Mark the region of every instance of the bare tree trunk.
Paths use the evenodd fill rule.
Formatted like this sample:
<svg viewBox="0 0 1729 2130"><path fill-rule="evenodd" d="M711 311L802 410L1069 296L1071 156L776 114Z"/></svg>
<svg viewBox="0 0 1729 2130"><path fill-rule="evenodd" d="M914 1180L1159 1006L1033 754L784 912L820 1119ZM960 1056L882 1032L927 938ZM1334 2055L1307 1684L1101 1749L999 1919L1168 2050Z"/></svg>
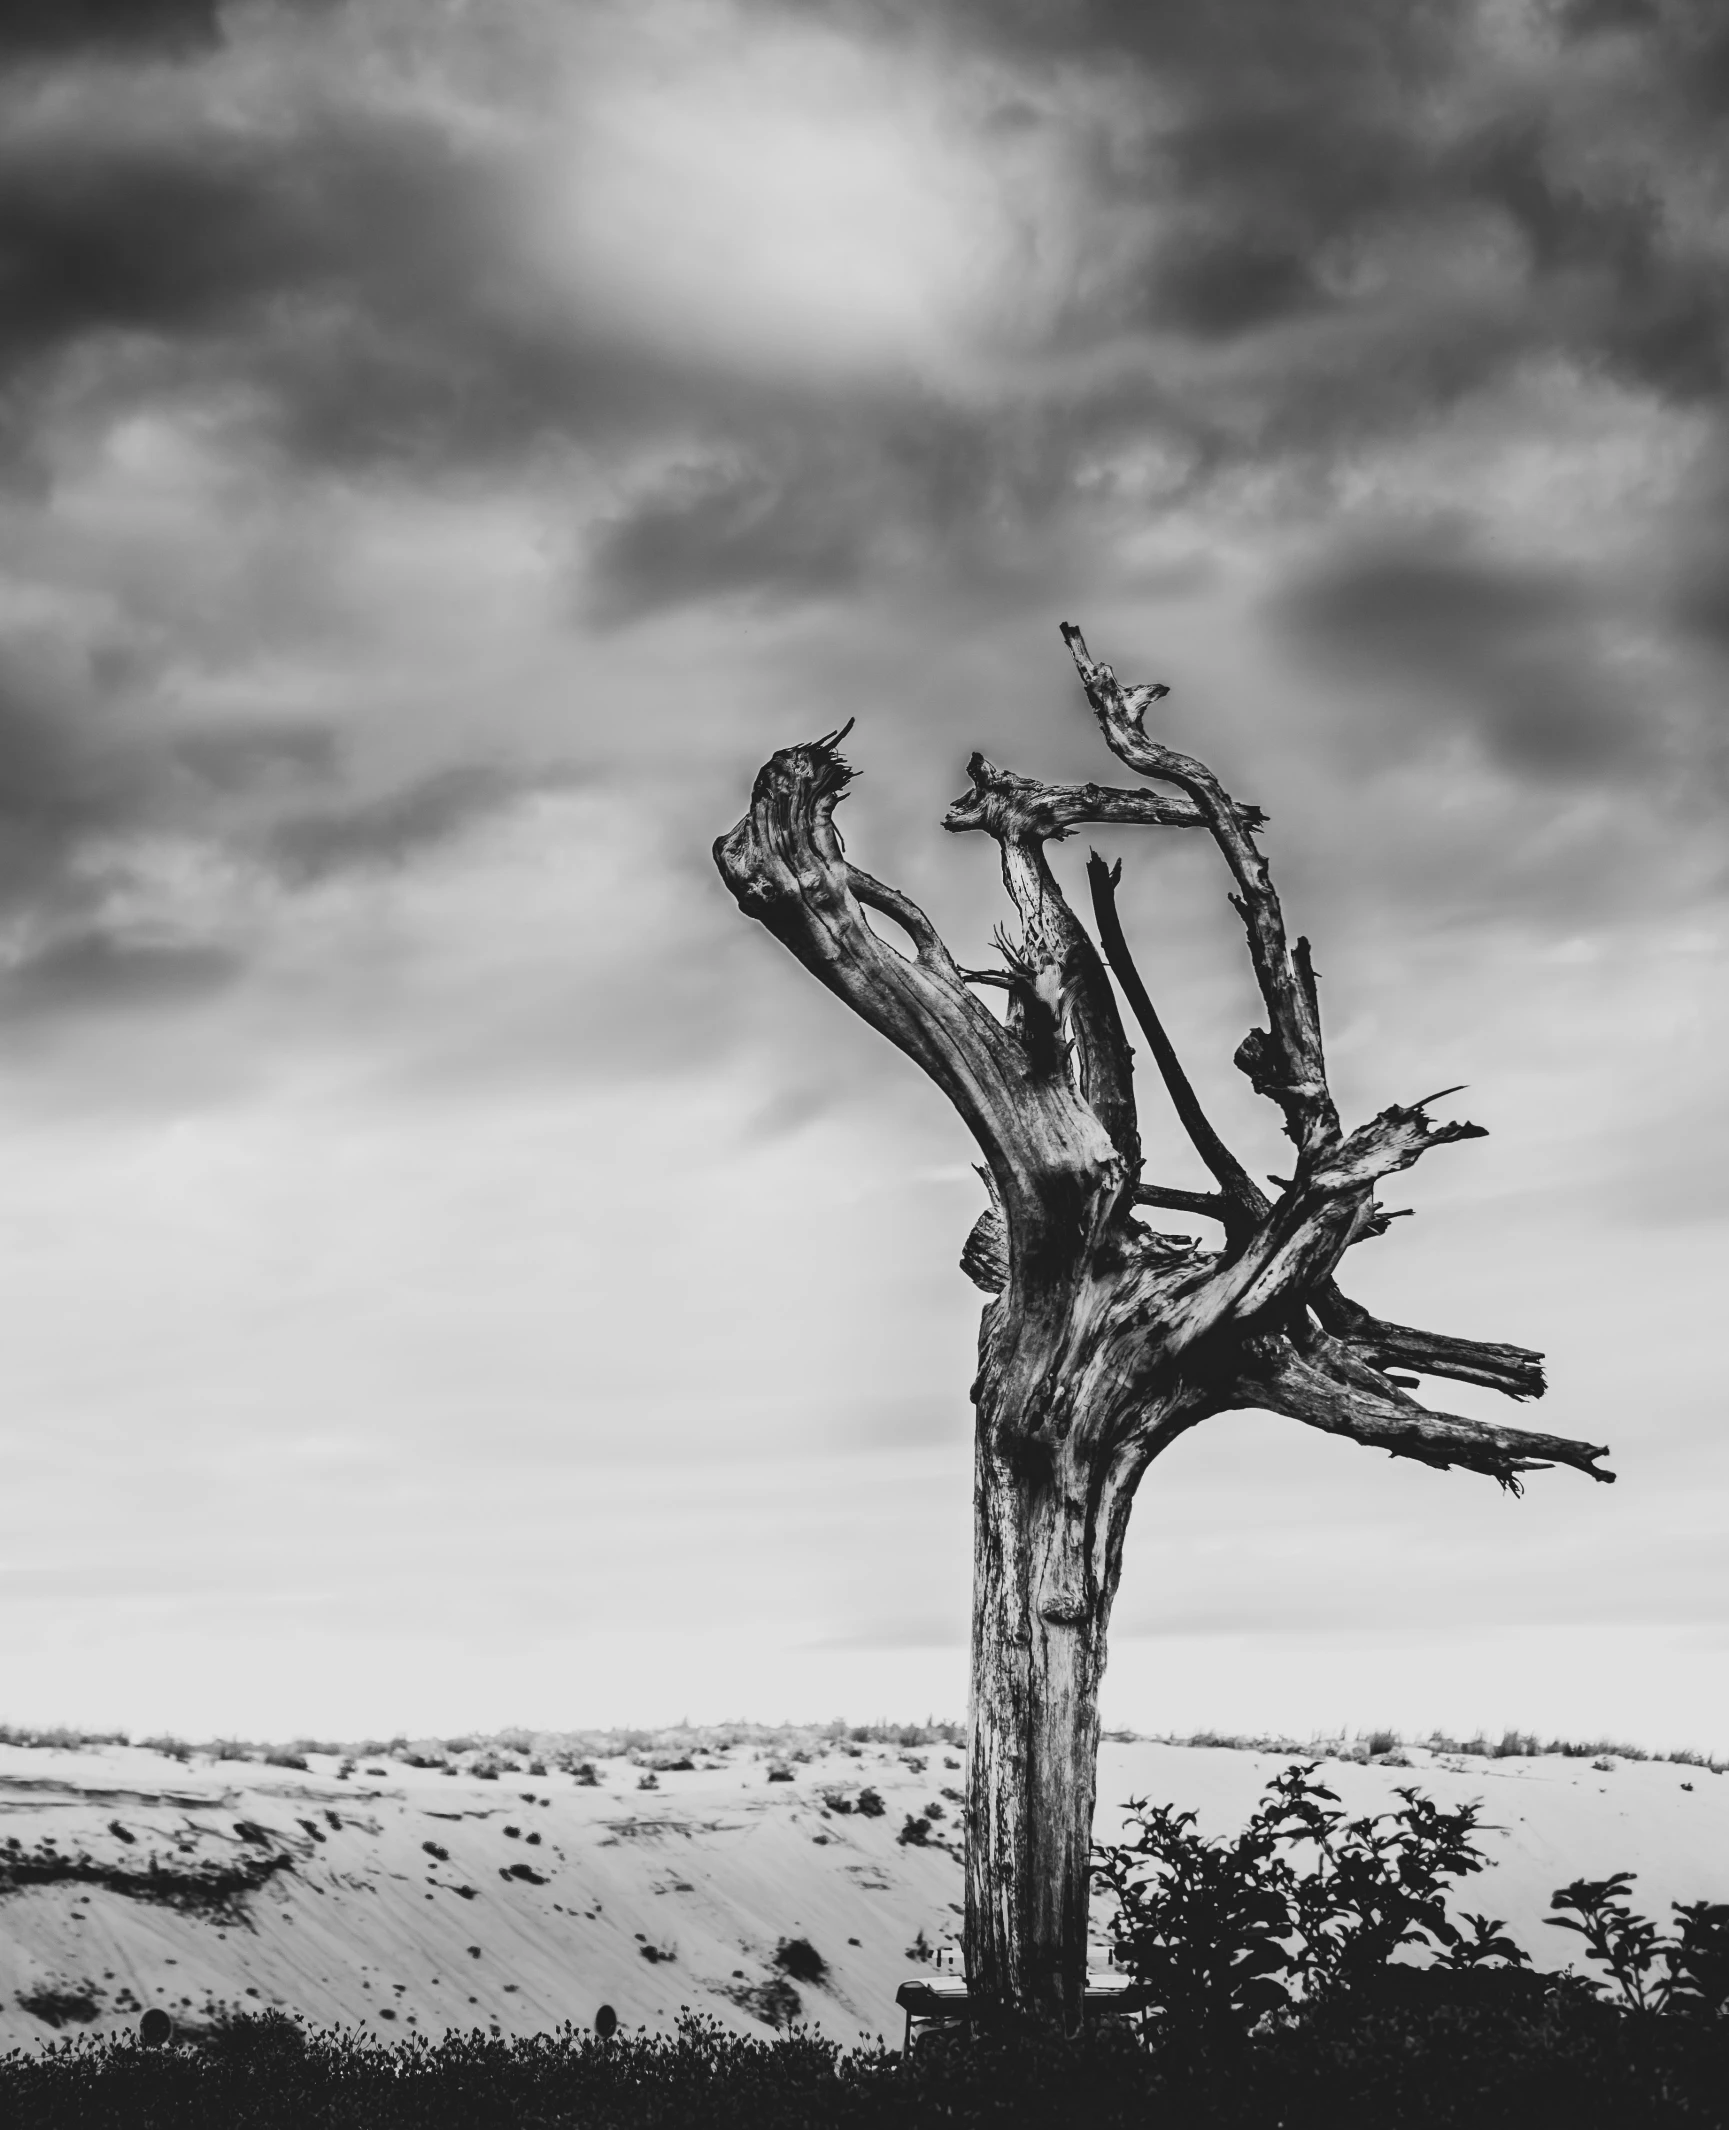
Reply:
<svg viewBox="0 0 1729 2130"><path fill-rule="evenodd" d="M988 1425L980 1424L975 1457L975 1551L969 1739L965 1951L974 1991L983 2003L1049 2020L1071 2030L1079 2023L1085 1976L1090 1858L1106 1605L1103 1595L1078 1617L1053 1619L1039 1608L1039 1590L1072 1578L1075 1564L1052 1558L1074 1542L1053 1502L1049 1475L1027 1470L990 1446Z"/></svg>
<svg viewBox="0 0 1729 2130"><path fill-rule="evenodd" d="M979 1144L990 1202L963 1248L961 1266L986 1294L976 1404L975 1569L967 1826L967 1958L974 1997L987 2008L1075 2028L1081 2018L1101 1674L1130 1506L1145 1469L1183 1431L1215 1413L1254 1406L1439 1469L1463 1465L1518 1491L1522 1474L1560 1462L1604 1481L1603 1448L1431 1410L1411 1396L1419 1374L1469 1381L1521 1399L1544 1391L1540 1355L1379 1321L1339 1289L1344 1254L1388 1228L1374 1188L1433 1147L1482 1135L1475 1124L1435 1122L1428 1097L1344 1131L1326 1082L1316 978L1305 939L1290 941L1258 838L1264 817L1232 800L1205 765L1147 737L1142 720L1163 687L1123 687L1067 624L1063 631L1106 744L1122 763L1172 791L1045 785L971 758L972 789L949 807L944 827L993 837L1021 932L998 938L1004 969L963 969L917 904L848 862L832 816L852 773L837 751L844 732L777 753L757 775L749 814L714 847L718 867L740 906L943 1090ZM1280 1110L1296 1159L1270 1198L1210 1126L1132 962L1114 904L1117 873L1094 856L1088 876L1104 956L1074 916L1046 862L1045 846L1084 822L1205 830L1226 863L1269 1026L1250 1030L1233 1061ZM1106 962L1138 1024L1174 1109L1216 1188L1205 1192L1143 1179L1132 1062ZM1142 1224L1139 1208L1164 1208L1220 1227L1218 1249ZM914 943L909 957L878 938L863 912L890 917ZM1003 1023L974 994L984 984L1008 993Z"/></svg>

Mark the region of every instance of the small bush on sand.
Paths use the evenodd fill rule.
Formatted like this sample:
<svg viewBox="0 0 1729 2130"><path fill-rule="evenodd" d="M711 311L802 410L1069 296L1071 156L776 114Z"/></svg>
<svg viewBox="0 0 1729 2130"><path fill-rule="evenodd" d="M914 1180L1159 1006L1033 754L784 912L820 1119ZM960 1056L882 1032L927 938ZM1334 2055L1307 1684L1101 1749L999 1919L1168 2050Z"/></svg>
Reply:
<svg viewBox="0 0 1729 2130"><path fill-rule="evenodd" d="M1405 1948L1422 1949L1448 1966L1527 1965L1529 1957L1486 1919L1472 1918L1468 1936L1447 1913L1447 1884L1484 1868L1473 1838L1480 1815L1474 1804L1446 1813L1414 1789L1399 1789L1400 1810L1349 1821L1311 1764L1294 1764L1274 1779L1242 1834L1230 1840L1205 1840L1193 1833L1196 1813L1131 1801L1132 1841L1100 1850L1095 1876L1117 1903L1109 1925L1119 1963L1131 1971L1158 2019L1189 2029L1222 2024L1244 2031L1297 2000L1355 1985L1383 1970Z"/></svg>
<svg viewBox="0 0 1729 2130"><path fill-rule="evenodd" d="M795 1981L816 1985L822 1984L828 1974L828 1963L818 1950L805 1937L781 1940L774 1957L774 1966Z"/></svg>
<svg viewBox="0 0 1729 2130"><path fill-rule="evenodd" d="M1684 2012L1719 2019L1729 2012L1729 1904L1672 1903L1681 1925L1671 1937L1662 1937L1657 1926L1632 1910L1626 1898L1634 1875L1622 1871L1603 1881L1577 1880L1553 1894L1547 1924L1584 1937L1588 1958L1608 1969L1609 1985L1592 1982L1595 1988L1611 1987L1625 2007L1639 2012Z"/></svg>

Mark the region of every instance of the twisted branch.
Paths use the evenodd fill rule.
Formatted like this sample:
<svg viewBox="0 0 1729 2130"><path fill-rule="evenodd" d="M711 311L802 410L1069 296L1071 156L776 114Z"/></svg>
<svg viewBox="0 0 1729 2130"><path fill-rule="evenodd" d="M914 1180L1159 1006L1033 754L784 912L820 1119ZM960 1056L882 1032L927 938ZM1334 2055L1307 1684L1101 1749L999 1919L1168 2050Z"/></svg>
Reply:
<svg viewBox="0 0 1729 2130"><path fill-rule="evenodd" d="M1115 999L1096 948L1075 917L1049 867L1043 847L1082 820L1102 817L1181 826L1199 825L1199 815L1185 802L1091 786L1049 786L1001 769L976 752L967 766L973 789L950 805L942 825L951 832L985 831L999 844L1003 880L1021 920L1021 938L1011 943L999 935L998 944L1016 981L1011 987L1011 1020L1037 1064L1047 1063L1047 1048L1060 1051L1066 1037L1072 1038L1079 1090L1123 1159L1125 1183L1139 1174L1141 1156L1132 1080L1132 1057Z"/></svg>
<svg viewBox="0 0 1729 2130"><path fill-rule="evenodd" d="M1235 1059L1257 1090L1275 1100L1284 1115L1286 1130L1303 1155L1318 1151L1338 1136L1339 1120L1327 1085L1314 974L1306 939L1287 944L1282 910L1266 860L1252 839L1264 820L1259 809L1236 804L1207 765L1149 738L1141 727L1147 707L1170 691L1162 682L1123 688L1110 667L1093 662L1079 628L1065 622L1061 629L1107 744L1120 760L1143 775L1174 783L1195 805L1228 865L1239 891L1231 899L1244 921L1252 962L1271 1028L1252 1030Z"/></svg>
<svg viewBox="0 0 1729 2130"><path fill-rule="evenodd" d="M757 773L747 815L713 846L716 865L743 912L764 924L814 976L919 1066L947 1095L985 1155L1007 1216L1011 1254L1018 1263L1064 1264L1084 1248L1091 1177L1121 1166L1121 1157L1064 1071L1030 1072L1027 1049L983 1006L927 916L911 899L848 863L832 814L855 774L837 750L848 728L776 753ZM863 915L872 907L904 928L917 950L911 959L878 937Z"/></svg>

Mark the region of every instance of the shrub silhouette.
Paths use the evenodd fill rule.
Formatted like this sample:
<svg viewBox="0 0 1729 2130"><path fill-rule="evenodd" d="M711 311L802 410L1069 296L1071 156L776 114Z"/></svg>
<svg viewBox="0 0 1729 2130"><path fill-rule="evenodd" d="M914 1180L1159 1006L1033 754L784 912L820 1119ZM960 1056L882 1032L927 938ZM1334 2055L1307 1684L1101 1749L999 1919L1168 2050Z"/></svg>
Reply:
<svg viewBox="0 0 1729 2130"><path fill-rule="evenodd" d="M1230 1840L1205 1840L1192 1832L1197 1814L1131 1800L1134 1840L1099 1850L1094 1875L1118 1902L1110 1927L1118 1959L1147 1993L1149 2006L1168 2024L1200 2029L1221 2026L1246 2031L1268 2014L1288 2009L1298 1997L1350 1989L1382 1973L1400 1948L1422 1946L1451 1967L1523 1966L1529 1956L1499 1933L1500 1923L1477 1916L1467 1937L1445 1910L1446 1884L1484 1868L1472 1841L1480 1810L1472 1804L1447 1813L1414 1789L1400 1789L1400 1810L1349 1821L1311 1764L1293 1764L1272 1781L1242 1834ZM1291 1856L1305 1853L1306 1869L1298 1871Z"/></svg>
<svg viewBox="0 0 1729 2130"><path fill-rule="evenodd" d="M271 2008L261 2012L223 2014L200 2037L202 2048L210 2055L264 2068L301 2056L306 2046L306 2033L295 2019L280 2011Z"/></svg>
<svg viewBox="0 0 1729 2130"><path fill-rule="evenodd" d="M1729 1904L1671 1903L1682 1924L1675 1936L1663 1939L1656 1925L1632 1911L1626 1899L1634 1874L1622 1871L1603 1881L1577 1880L1551 1895L1551 1908L1570 1912L1546 1916L1546 1925L1577 1933L1585 1939L1588 1957L1606 1967L1622 2003L1632 2011L1680 2011L1716 2017L1729 2010ZM1591 1980L1593 1990L1607 1986Z"/></svg>
<svg viewBox="0 0 1729 2130"><path fill-rule="evenodd" d="M1147 2048L1120 2026L1070 2040L1048 2033L931 2034L906 2056L872 2044L847 2052L808 2030L751 2037L726 2033L711 2019L682 2016L675 2034L562 2030L512 2039L480 2030L398 2042L348 2029L306 2034L299 2047L143 2049L132 2035L0 2055L0 2117L42 2130L156 2125L177 2130L356 2130L480 2130L480 2126L578 2124L611 2130L929 2130L1148 2130L1303 2130L1371 2124L1393 2130L1722 2130L1729 2084L1729 2022L1634 2015L1590 1993L1549 1996L1534 2010L1518 2003L1363 1999L1341 1992L1219 2048ZM778 1974L753 1987L738 1977L728 1996L783 2029L798 2017L798 1991Z"/></svg>
<svg viewBox="0 0 1729 2130"><path fill-rule="evenodd" d="M813 1984L821 1984L826 1978L829 1966L825 1959L807 1939L801 1937L781 1940L774 1956L774 1965L793 1980Z"/></svg>

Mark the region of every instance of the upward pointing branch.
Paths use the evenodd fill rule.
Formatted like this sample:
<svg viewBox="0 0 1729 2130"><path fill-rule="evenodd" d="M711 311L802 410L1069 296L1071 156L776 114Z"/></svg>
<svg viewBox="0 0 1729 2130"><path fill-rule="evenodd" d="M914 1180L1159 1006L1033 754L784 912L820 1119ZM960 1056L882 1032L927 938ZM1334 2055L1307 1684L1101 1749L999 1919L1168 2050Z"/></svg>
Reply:
<svg viewBox="0 0 1729 2130"><path fill-rule="evenodd" d="M1047 1069L981 1004L928 917L911 899L848 862L832 816L854 774L837 749L844 732L777 752L757 774L747 815L713 846L717 868L743 911L760 922L853 1011L916 1062L950 1099L985 1155L1007 1219L1009 1246L1016 1266L1062 1259L1078 1247L1076 1224L1089 1179L1106 1172L1121 1176L1128 1164L1061 1068ZM908 933L917 951L910 957L879 938L863 916L867 907L890 917ZM1037 943L1055 952L1065 911L1046 901ZM1036 917L1041 910L1032 860L1017 878ZM1116 1009L1095 953L1093 962L1110 1016ZM1116 1036L1126 1097L1127 1048L1118 1022ZM1101 1017L1099 1052L1107 1054L1109 1030Z"/></svg>
<svg viewBox="0 0 1729 2130"><path fill-rule="evenodd" d="M1220 1215L1233 1244L1245 1238L1270 1209L1270 1201L1219 1136L1205 1114L1139 974L1123 931L1114 893L1122 866L1108 866L1096 852L1089 856L1088 877L1094 911L1105 956L1148 1043L1177 1114L1194 1147L1225 1195Z"/></svg>
<svg viewBox="0 0 1729 2130"><path fill-rule="evenodd" d="M1269 1017L1269 1030L1253 1029L1238 1050L1236 1061L1255 1087L1281 1107L1287 1133L1305 1157L1319 1152L1337 1140L1340 1122L1327 1085L1314 976L1306 940L1288 944L1279 900L1267 862L1252 840L1263 819L1257 809L1237 804L1206 765L1147 736L1141 723L1150 704L1169 692L1162 682L1123 688L1110 667L1093 661L1078 627L1065 623L1061 629L1108 746L1124 763L1144 775L1173 783L1196 804L1238 887L1232 900L1245 924L1252 963Z"/></svg>

